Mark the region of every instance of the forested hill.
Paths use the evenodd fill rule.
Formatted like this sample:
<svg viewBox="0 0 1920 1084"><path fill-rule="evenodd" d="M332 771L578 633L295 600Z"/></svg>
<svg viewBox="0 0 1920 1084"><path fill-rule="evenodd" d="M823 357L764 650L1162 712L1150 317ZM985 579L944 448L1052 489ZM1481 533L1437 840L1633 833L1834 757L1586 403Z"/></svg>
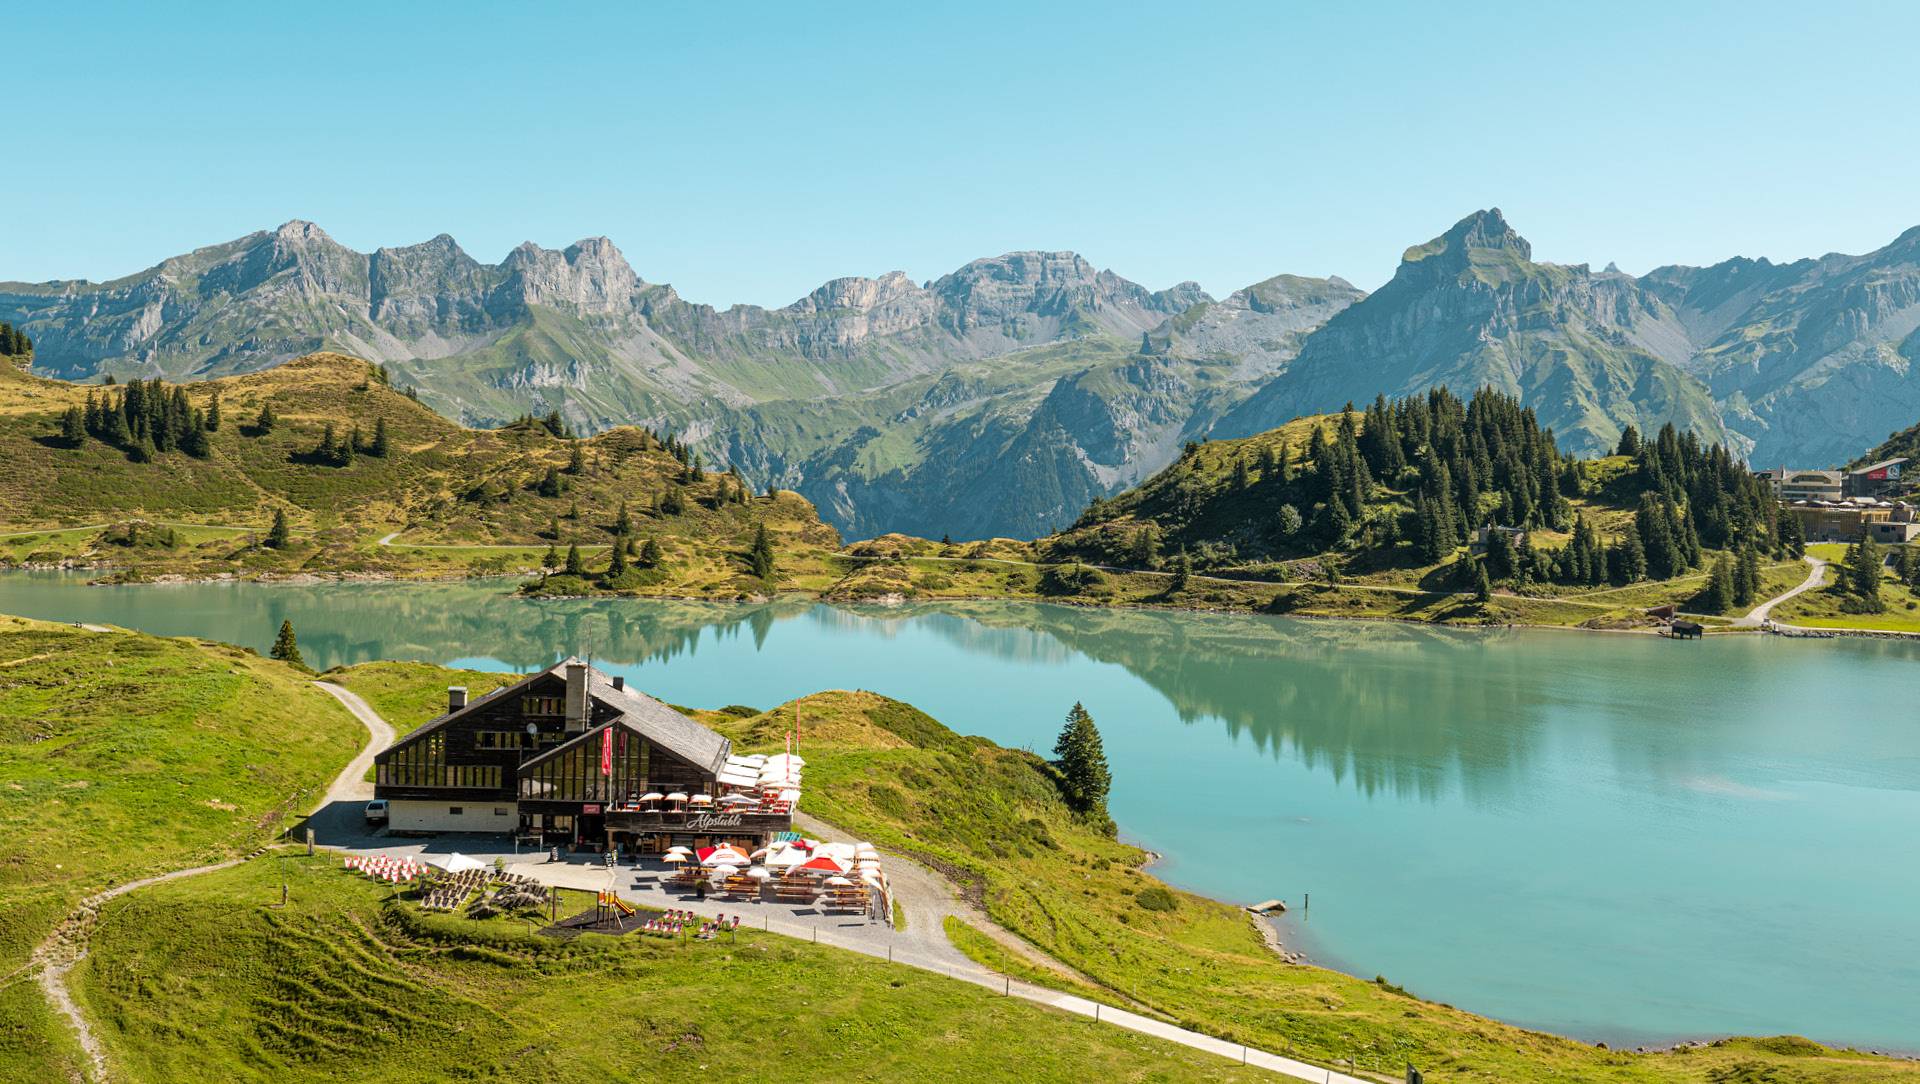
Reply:
<svg viewBox="0 0 1920 1084"><path fill-rule="evenodd" d="M524 418L497 429L468 429L449 421L389 384L383 367L338 354L314 354L259 373L188 384L136 381L121 385L80 385L37 377L0 365L0 523L22 526L100 523L132 518L266 526L277 516L318 541L402 530L414 541L606 545L624 527L635 538L746 540L763 521L777 534L833 547L838 537L797 494L755 495L735 473L704 470L695 454L673 437L625 426L577 439L557 417Z"/></svg>
<svg viewBox="0 0 1920 1084"><path fill-rule="evenodd" d="M1855 469L1889 459L1904 458L1911 460L1920 460L1920 422L1889 435L1887 439L1845 465L1849 469Z"/></svg>
<svg viewBox="0 0 1920 1084"><path fill-rule="evenodd" d="M1424 394L1296 421L1248 438L1189 445L1176 463L1133 491L1093 504L1073 527L1044 543L1051 555L1133 567L1157 567L1178 559L1197 569L1258 572L1274 563L1315 557L1323 574L1435 569L1452 560L1482 526L1519 528L1519 536L1496 532L1482 566L1494 582L1589 584L1665 579L1704 565L1703 550L1723 550L1749 568L1758 555L1778 554L1797 545L1792 517L1781 518L1767 491L1729 451L1668 427L1648 441L1629 428L1616 455L1586 460L1563 453L1532 412L1507 395L1484 390L1465 403L1444 388ZM1460 575L1473 576L1473 562L1461 561ZM1444 586L1445 574L1426 580Z"/></svg>

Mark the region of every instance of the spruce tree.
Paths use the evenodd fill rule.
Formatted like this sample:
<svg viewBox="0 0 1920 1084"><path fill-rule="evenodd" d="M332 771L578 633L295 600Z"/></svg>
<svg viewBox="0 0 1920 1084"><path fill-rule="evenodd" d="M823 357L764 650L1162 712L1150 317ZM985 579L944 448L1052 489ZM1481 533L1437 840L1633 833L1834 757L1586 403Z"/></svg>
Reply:
<svg viewBox="0 0 1920 1084"><path fill-rule="evenodd" d="M585 466L583 448L579 441L572 442L567 472L571 475L578 476L584 472Z"/></svg>
<svg viewBox="0 0 1920 1084"><path fill-rule="evenodd" d="M1854 592L1859 600L1859 611L1867 613L1881 613L1885 611L1885 604L1881 592L1882 554L1880 546L1869 536L1850 551Z"/></svg>
<svg viewBox="0 0 1920 1084"><path fill-rule="evenodd" d="M549 466L537 488L540 496L548 498L556 498L563 494L562 485L557 468Z"/></svg>
<svg viewBox="0 0 1920 1084"><path fill-rule="evenodd" d="M1132 541L1131 554L1131 561L1135 568L1151 569L1159 565L1160 543L1159 530L1156 524L1149 522L1135 531Z"/></svg>
<svg viewBox="0 0 1920 1084"><path fill-rule="evenodd" d="M625 535L617 535L613 543L607 575L609 580L614 580L624 575L628 570L627 559L627 547L629 540Z"/></svg>
<svg viewBox="0 0 1920 1084"><path fill-rule="evenodd" d="M77 406L70 406L62 416L61 440L70 448L79 448L84 442L86 437L85 418L83 411Z"/></svg>
<svg viewBox="0 0 1920 1084"><path fill-rule="evenodd" d="M584 575L585 569L579 548L577 543L570 543L565 559L564 571L571 576L579 576Z"/></svg>
<svg viewBox="0 0 1920 1084"><path fill-rule="evenodd" d="M659 566L663 559L663 554L661 548L655 539L649 538L642 547L638 560L641 565L648 568L654 568Z"/></svg>
<svg viewBox="0 0 1920 1084"><path fill-rule="evenodd" d="M1080 813L1103 815L1111 784L1111 773L1104 753L1102 740L1093 719L1081 703L1076 702L1070 711L1054 748L1056 763L1061 775L1061 789L1069 806Z"/></svg>
<svg viewBox="0 0 1920 1084"><path fill-rule="evenodd" d="M283 620L275 641L270 650L270 657L304 669L305 665L299 649L294 629L290 620Z"/></svg>
<svg viewBox="0 0 1920 1084"><path fill-rule="evenodd" d="M1704 603L1705 613L1724 614L1733 607L1735 587L1732 562L1723 554L1715 561L1710 575Z"/></svg>
<svg viewBox="0 0 1920 1084"><path fill-rule="evenodd" d="M1169 593L1184 591L1188 586L1192 570L1192 560L1183 545L1173 560L1168 589Z"/></svg>
<svg viewBox="0 0 1920 1084"><path fill-rule="evenodd" d="M277 420L270 402L265 402L261 407L254 426L255 431L260 434L270 433L275 427Z"/></svg>
<svg viewBox="0 0 1920 1084"><path fill-rule="evenodd" d="M749 563L754 576L763 580L771 580L775 572L775 556L766 527L763 522L758 524L749 552Z"/></svg>
<svg viewBox="0 0 1920 1084"><path fill-rule="evenodd" d="M218 431L221 424L221 402L219 393L216 389L211 395L205 418L205 429L211 432Z"/></svg>
<svg viewBox="0 0 1920 1084"><path fill-rule="evenodd" d="M289 542L290 532L286 515L284 508L276 508L273 521L265 541L265 545L270 548L280 549L286 547Z"/></svg>
<svg viewBox="0 0 1920 1084"><path fill-rule="evenodd" d="M1490 602L1492 598L1492 587L1485 561L1474 561L1473 565L1474 573L1474 598L1477 603L1484 605Z"/></svg>
<svg viewBox="0 0 1920 1084"><path fill-rule="evenodd" d="M386 458L390 453L390 440L386 420L384 414L376 419L376 426L373 439L368 454L378 458Z"/></svg>
<svg viewBox="0 0 1920 1084"><path fill-rule="evenodd" d="M548 570L560 567L560 558L555 543L550 543L541 561L542 570Z"/></svg>

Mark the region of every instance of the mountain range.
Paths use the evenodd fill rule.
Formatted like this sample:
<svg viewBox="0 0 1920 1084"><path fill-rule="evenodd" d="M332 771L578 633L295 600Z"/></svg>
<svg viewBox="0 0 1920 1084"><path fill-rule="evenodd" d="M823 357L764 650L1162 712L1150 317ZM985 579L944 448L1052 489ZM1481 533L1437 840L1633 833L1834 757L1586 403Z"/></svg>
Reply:
<svg viewBox="0 0 1920 1084"><path fill-rule="evenodd" d="M1605 450L1629 423L1647 431L1669 422L1728 443L1757 463L1837 464L1920 415L1920 383L1909 378L1920 344L1920 227L1874 253L1777 263L1739 258L1704 268L1665 266L1642 276L1538 261L1497 209L1474 213L1429 242L1407 249L1393 278L1371 295L1340 279L1279 275L1215 300L1192 282L1152 291L1069 252L1010 252L920 284L902 273L835 279L785 308L700 305L640 276L605 237L554 250L523 243L495 265L475 261L449 237L361 254L301 221L193 252L113 282L0 283L0 316L34 338L36 372L73 379L161 375L174 380L256 370L323 348L379 360L437 410L471 425L557 410L581 430L632 422L670 429L756 482L799 490L845 533L1033 537L1068 523L1092 500L1139 482L1174 460L1185 441L1258 433L1298 415L1445 384L1462 393L1487 385L1520 397L1575 452Z"/></svg>

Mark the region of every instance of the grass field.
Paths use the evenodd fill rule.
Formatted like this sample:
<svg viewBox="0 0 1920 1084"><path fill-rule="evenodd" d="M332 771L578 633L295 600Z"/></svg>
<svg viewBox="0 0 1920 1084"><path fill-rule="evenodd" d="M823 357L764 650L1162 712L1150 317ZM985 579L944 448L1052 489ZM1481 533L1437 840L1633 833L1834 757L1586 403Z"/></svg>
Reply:
<svg viewBox="0 0 1920 1084"><path fill-rule="evenodd" d="M114 1079L128 1081L528 1081L591 1084L608 1081L924 1081L977 1080L1248 1081L1272 1078L1221 1059L991 993L972 985L839 950L743 931L734 939L684 945L636 935L618 939L589 934L565 945L528 932L518 920L422 915L388 889L343 872L335 858L285 854L131 894L104 909L78 983L80 997L109 1040ZM282 882L289 886L290 906L278 910Z"/></svg>
<svg viewBox="0 0 1920 1084"><path fill-rule="evenodd" d="M300 673L232 647L122 633L91 633L64 626L0 616L0 880L0 974L11 978L0 986L0 1080L52 1080L71 1070L74 1050L65 1031L47 1012L38 987L15 974L34 948L84 896L127 880L246 853L300 813L364 740L364 728Z"/></svg>
<svg viewBox="0 0 1920 1084"><path fill-rule="evenodd" d="M1885 569L1882 573L1881 594L1885 609L1882 613L1852 613L1845 608L1849 595L1838 585L1838 571L1845 558L1846 545L1822 543L1808 546L1808 552L1829 562L1823 573L1821 586L1787 601L1775 609L1770 616L1783 623L1814 628L1873 630L1920 633L1920 595Z"/></svg>

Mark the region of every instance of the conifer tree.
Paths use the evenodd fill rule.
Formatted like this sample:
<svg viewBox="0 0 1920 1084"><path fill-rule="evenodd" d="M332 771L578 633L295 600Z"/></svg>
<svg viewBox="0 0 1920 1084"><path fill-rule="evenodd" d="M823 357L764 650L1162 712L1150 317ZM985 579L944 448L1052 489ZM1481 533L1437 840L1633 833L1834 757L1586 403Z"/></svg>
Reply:
<svg viewBox="0 0 1920 1084"><path fill-rule="evenodd" d="M542 480L538 485L538 492L541 497L556 498L563 494L562 485L557 468L549 466Z"/></svg>
<svg viewBox="0 0 1920 1084"><path fill-rule="evenodd" d="M584 455L581 443L577 440L572 442L567 472L571 475L577 476L583 474L585 467Z"/></svg>
<svg viewBox="0 0 1920 1084"><path fill-rule="evenodd" d="M1743 545L1738 552L1734 570L1733 601L1736 606L1745 607L1753 604L1760 586L1761 577L1757 551L1750 545Z"/></svg>
<svg viewBox="0 0 1920 1084"><path fill-rule="evenodd" d="M571 576L579 576L584 575L585 569L581 554L577 543L570 543L565 559L565 573Z"/></svg>
<svg viewBox="0 0 1920 1084"><path fill-rule="evenodd" d="M1492 597L1492 588L1485 561L1477 561L1473 563L1474 575L1474 596L1477 603L1484 605L1490 602Z"/></svg>
<svg viewBox="0 0 1920 1084"><path fill-rule="evenodd" d="M1061 788L1068 805L1082 814L1103 815L1111 784L1111 774L1104 752L1102 740L1092 717L1077 701L1070 711L1054 747L1055 763L1061 774Z"/></svg>
<svg viewBox="0 0 1920 1084"><path fill-rule="evenodd" d="M290 532L286 515L284 508L276 508L273 521L264 544L269 548L280 549L285 547L289 544Z"/></svg>
<svg viewBox="0 0 1920 1084"><path fill-rule="evenodd" d="M1719 614L1727 613L1734 604L1735 587L1732 563L1724 553L1715 561L1710 574L1704 605L1705 612Z"/></svg>
<svg viewBox="0 0 1920 1084"><path fill-rule="evenodd" d="M1849 563L1851 567L1854 593L1859 598L1858 611L1868 613L1881 613L1885 611L1885 604L1881 592L1882 566L1883 559L1881 548L1869 535L1849 551Z"/></svg>
<svg viewBox="0 0 1920 1084"><path fill-rule="evenodd" d="M1134 566L1143 569L1152 569L1158 565L1160 557L1160 534L1158 526L1152 522L1148 522L1136 530L1133 537L1131 558Z"/></svg>
<svg viewBox="0 0 1920 1084"><path fill-rule="evenodd" d="M275 427L277 420L270 402L265 402L261 407L254 426L255 431L260 434L270 433Z"/></svg>
<svg viewBox="0 0 1920 1084"><path fill-rule="evenodd" d="M648 568L654 568L659 566L663 559L663 554L661 548L655 539L649 538L642 547L638 560L641 565Z"/></svg>
<svg viewBox="0 0 1920 1084"><path fill-rule="evenodd" d="M627 573L627 547L629 540L625 535L617 535L612 546L610 560L607 575L610 580L617 579Z"/></svg>
<svg viewBox="0 0 1920 1084"><path fill-rule="evenodd" d="M383 414L376 419L376 425L373 439L368 451L370 455L379 458L387 458L390 453L390 440L386 420Z"/></svg>
<svg viewBox="0 0 1920 1084"><path fill-rule="evenodd" d="M771 580L775 572L775 555L764 522L758 524L749 552L749 563L754 576L763 580Z"/></svg>
<svg viewBox="0 0 1920 1084"><path fill-rule="evenodd" d="M180 449L192 458L205 459L210 455L210 443L203 414L196 410L192 416L190 424L180 438Z"/></svg>
<svg viewBox="0 0 1920 1084"><path fill-rule="evenodd" d="M295 632L290 619L283 621L275 641L270 650L270 657L298 667L306 668L298 646Z"/></svg>
<svg viewBox="0 0 1920 1084"><path fill-rule="evenodd" d="M211 395L205 418L205 429L211 432L218 431L221 425L221 403L219 391L215 390Z"/></svg>
<svg viewBox="0 0 1920 1084"><path fill-rule="evenodd" d="M542 570L549 570L560 567L561 560L555 543L550 543L541 561Z"/></svg>
<svg viewBox="0 0 1920 1084"><path fill-rule="evenodd" d="M78 448L84 443L86 436L85 415L79 406L71 406L63 413L61 439L69 448Z"/></svg>
<svg viewBox="0 0 1920 1084"><path fill-rule="evenodd" d="M1169 584L1169 593L1184 591L1188 585L1192 570L1192 561L1186 549L1183 545L1173 559Z"/></svg>

